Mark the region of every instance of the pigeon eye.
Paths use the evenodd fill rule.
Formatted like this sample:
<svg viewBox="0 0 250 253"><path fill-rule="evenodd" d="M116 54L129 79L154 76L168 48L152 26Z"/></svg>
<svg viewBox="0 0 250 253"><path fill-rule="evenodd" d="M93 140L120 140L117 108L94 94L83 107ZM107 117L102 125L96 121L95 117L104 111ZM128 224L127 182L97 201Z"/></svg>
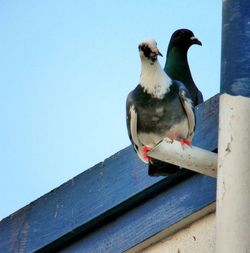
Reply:
<svg viewBox="0 0 250 253"><path fill-rule="evenodd" d="M145 44L141 44L138 46L139 50L143 50L142 51L145 49L146 45Z"/></svg>

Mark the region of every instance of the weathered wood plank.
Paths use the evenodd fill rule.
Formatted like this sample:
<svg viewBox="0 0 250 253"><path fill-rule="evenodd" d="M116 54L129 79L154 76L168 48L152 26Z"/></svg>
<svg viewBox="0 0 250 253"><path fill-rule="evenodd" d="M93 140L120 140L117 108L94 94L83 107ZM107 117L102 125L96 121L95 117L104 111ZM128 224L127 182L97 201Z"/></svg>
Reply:
<svg viewBox="0 0 250 253"><path fill-rule="evenodd" d="M181 182L170 188L166 189L158 195L125 213L109 223L97 229L92 233L64 248L61 252L64 253L73 253L77 252L86 253L101 253L105 252L112 253L117 253L126 251L138 244L150 238L156 234L184 219L188 216L206 207L215 201L216 191L216 180L213 178L204 176L200 174L196 174L188 179Z"/></svg>
<svg viewBox="0 0 250 253"><path fill-rule="evenodd" d="M177 183L188 177L188 173L184 171L172 176L165 178L152 178L147 175L147 169L145 165L139 161L132 149L129 147L117 153L103 162L84 172L15 213L0 222L0 252L32 252L41 249L48 249L63 245L79 236L94 230L96 226L104 223L143 201L162 191L164 187ZM201 105L197 109L197 126L196 135L194 139L194 144L200 147L210 150L214 150L217 148L218 114L218 96L215 96Z"/></svg>
<svg viewBox="0 0 250 253"><path fill-rule="evenodd" d="M204 103L196 107L196 115L197 123L196 121L197 126L195 131L195 135L193 139L193 144L201 148L213 151L217 150L218 140L218 124L219 102L219 94L218 94L208 100Z"/></svg>

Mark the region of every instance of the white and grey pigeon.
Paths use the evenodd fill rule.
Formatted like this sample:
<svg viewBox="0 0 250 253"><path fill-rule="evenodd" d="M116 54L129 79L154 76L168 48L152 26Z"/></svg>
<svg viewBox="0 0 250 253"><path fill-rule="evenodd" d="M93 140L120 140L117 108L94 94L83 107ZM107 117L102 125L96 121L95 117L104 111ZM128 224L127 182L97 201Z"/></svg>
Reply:
<svg viewBox="0 0 250 253"><path fill-rule="evenodd" d="M153 159L146 153L162 140L167 137L171 139L179 140L182 146L185 144L191 145L192 138L194 134L195 126L195 115L191 99L189 93L184 84L179 81L173 80L165 73L157 59L158 55L162 56L157 47L156 41L152 40L147 40L139 44L139 52L141 60L141 72L139 84L134 90L130 92L127 98L126 108L127 118L127 126L129 137L134 148L141 160L149 164L149 175L151 175L151 171L158 171L155 167L164 166L164 175L176 173L180 167Z"/></svg>

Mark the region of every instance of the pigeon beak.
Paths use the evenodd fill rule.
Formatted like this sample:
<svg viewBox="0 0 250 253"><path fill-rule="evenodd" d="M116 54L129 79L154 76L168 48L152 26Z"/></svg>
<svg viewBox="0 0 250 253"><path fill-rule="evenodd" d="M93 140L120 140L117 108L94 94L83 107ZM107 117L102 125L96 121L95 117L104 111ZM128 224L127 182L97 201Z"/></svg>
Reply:
<svg viewBox="0 0 250 253"><path fill-rule="evenodd" d="M163 56L159 50L157 49L159 48L156 48L152 50L152 52L155 56L159 55L159 56L163 57Z"/></svg>
<svg viewBox="0 0 250 253"><path fill-rule="evenodd" d="M189 39L191 39L191 44L196 44L202 46L202 45L201 41L197 40L199 39L194 36L193 36Z"/></svg>
<svg viewBox="0 0 250 253"><path fill-rule="evenodd" d="M162 57L163 57L163 56L159 50L158 51L158 55Z"/></svg>

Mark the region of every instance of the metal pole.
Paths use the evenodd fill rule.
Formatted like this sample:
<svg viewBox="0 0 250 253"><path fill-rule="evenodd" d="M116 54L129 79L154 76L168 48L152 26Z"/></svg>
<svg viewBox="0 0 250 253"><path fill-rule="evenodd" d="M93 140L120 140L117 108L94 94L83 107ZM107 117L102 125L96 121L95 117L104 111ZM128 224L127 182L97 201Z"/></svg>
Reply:
<svg viewBox="0 0 250 253"><path fill-rule="evenodd" d="M216 253L241 253L250 252L250 190L249 186L250 178L250 112L250 100L239 96L235 97L227 95L222 95L220 99L219 126L218 162L217 187L216 220ZM241 95L246 97L250 97L250 0L223 0L222 17L222 43L221 66L221 93L227 93L233 95Z"/></svg>
<svg viewBox="0 0 250 253"><path fill-rule="evenodd" d="M233 96L225 94L220 97L219 133L218 160L217 189L216 216L216 253L243 253L250 252L250 133L250 99L240 96Z"/></svg>
<svg viewBox="0 0 250 253"><path fill-rule="evenodd" d="M221 69L221 93L227 93L233 95L240 95L250 97L250 0L223 0L222 25L222 46Z"/></svg>
<svg viewBox="0 0 250 253"><path fill-rule="evenodd" d="M250 252L250 187L249 189L250 176L250 99L239 96L235 97L227 95L222 95L220 99L219 124L218 166L217 183L216 224L216 253L241 253ZM222 44L221 67L221 93L227 93L233 95L241 95L246 97L250 97L250 0L223 0L222 19Z"/></svg>
<svg viewBox="0 0 250 253"><path fill-rule="evenodd" d="M213 177L217 177L217 154L194 146L191 148L185 145L182 149L179 141L171 140L166 138L155 147L154 147L152 151L148 152L149 156L156 159L177 165L181 167L186 168L190 170Z"/></svg>

